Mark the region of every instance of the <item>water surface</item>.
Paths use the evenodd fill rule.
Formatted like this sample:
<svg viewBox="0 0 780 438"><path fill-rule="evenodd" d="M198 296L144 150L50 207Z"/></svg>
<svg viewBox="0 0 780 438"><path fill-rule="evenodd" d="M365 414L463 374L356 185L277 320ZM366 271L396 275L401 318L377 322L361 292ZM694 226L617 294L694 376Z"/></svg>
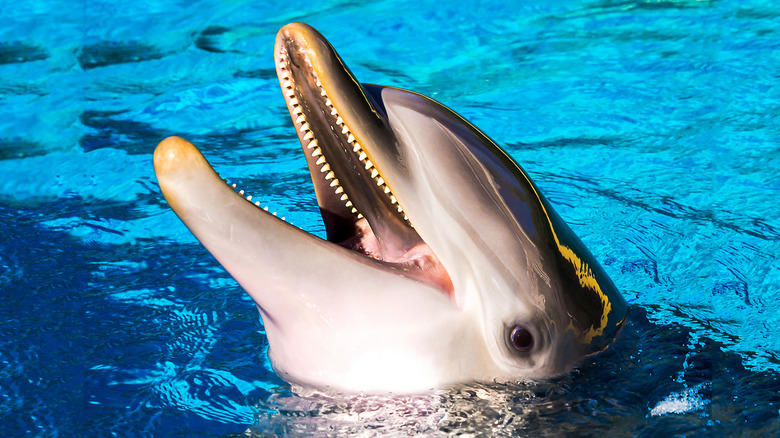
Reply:
<svg viewBox="0 0 780 438"><path fill-rule="evenodd" d="M0 281L2 321L0 331L0 428L6 436L148 436L307 435L455 434L704 436L771 435L780 431L780 333L780 219L780 7L769 1L575 1L455 4L404 1L295 3L235 1L142 2L50 1L3 5L0 16ZM272 49L276 30L290 21L307 21L327 36L361 81L408 88L432 96L464 115L503 146L523 166L606 269L632 306L629 324L617 345L570 375L538 384L476 385L409 399L295 397L269 367L262 324L252 302L179 222L160 195L151 165L152 148L164 137L175 134L192 140L222 173L308 232L323 233L305 165L274 74Z"/></svg>

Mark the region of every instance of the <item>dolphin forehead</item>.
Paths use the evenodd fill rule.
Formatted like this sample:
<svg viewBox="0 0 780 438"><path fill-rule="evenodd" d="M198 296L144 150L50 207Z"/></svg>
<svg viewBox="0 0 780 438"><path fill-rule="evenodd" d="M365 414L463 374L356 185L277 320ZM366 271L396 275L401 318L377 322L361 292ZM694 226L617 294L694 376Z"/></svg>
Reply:
<svg viewBox="0 0 780 438"><path fill-rule="evenodd" d="M374 153L379 167L394 159L404 166L387 166L385 173L389 181L399 181L394 190L420 235L440 257L445 266L463 266L452 274L454 284L460 283L459 272L471 269L466 275L472 278L487 274L493 284L498 276L507 290L529 305L538 307L559 325L558 331L573 330L588 352L596 352L606 347L622 324L627 312L626 302L596 259L554 209L525 171L488 137L456 113L429 98L408 91L387 87L365 86L375 105L384 115L397 140L389 154Z"/></svg>

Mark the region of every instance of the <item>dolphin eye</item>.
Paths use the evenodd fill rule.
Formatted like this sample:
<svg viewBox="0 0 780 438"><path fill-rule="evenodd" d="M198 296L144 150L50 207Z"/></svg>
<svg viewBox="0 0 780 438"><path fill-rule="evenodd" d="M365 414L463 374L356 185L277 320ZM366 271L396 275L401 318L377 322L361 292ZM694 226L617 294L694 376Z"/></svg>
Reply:
<svg viewBox="0 0 780 438"><path fill-rule="evenodd" d="M515 326L511 331L509 337L510 344L518 351L523 352L527 352L532 349L534 344L534 340L532 335L530 331L524 327L520 326Z"/></svg>

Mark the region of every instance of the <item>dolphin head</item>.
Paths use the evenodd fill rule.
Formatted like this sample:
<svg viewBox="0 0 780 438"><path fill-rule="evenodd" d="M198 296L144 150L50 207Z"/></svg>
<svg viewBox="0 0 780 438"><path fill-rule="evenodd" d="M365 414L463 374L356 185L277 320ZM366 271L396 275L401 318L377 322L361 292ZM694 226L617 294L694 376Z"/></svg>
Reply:
<svg viewBox="0 0 780 438"><path fill-rule="evenodd" d="M267 332L271 362L281 377L296 385L351 392L416 392L468 381L498 381L547 378L567 372L584 357L607 348L625 319L628 306L605 272L520 167L488 137L450 109L424 96L396 88L359 83L324 37L306 24L294 23L281 28L276 38L275 59L282 90L304 151L328 238L316 238L257 207L224 183L193 144L174 136L161 142L154 154L155 170L165 198L184 223L256 302Z"/></svg>

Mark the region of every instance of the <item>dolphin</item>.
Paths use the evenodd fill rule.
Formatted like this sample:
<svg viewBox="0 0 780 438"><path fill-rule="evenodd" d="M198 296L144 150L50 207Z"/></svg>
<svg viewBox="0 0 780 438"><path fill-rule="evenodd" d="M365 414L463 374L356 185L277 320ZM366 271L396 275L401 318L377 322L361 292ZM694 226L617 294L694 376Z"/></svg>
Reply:
<svg viewBox="0 0 780 438"><path fill-rule="evenodd" d="M224 182L194 145L176 136L163 140L154 151L154 167L164 198L187 227L256 302L268 337L270 362L278 375L296 387L344 393L418 393L472 381L512 381L549 378L567 373L584 357L602 351L610 344L627 316L627 304L599 263L559 216L525 171L487 136L449 108L425 96L397 88L359 83L327 40L309 25L295 23L284 26L277 35L274 56L282 91L305 156L328 238L315 237L258 207Z"/></svg>

